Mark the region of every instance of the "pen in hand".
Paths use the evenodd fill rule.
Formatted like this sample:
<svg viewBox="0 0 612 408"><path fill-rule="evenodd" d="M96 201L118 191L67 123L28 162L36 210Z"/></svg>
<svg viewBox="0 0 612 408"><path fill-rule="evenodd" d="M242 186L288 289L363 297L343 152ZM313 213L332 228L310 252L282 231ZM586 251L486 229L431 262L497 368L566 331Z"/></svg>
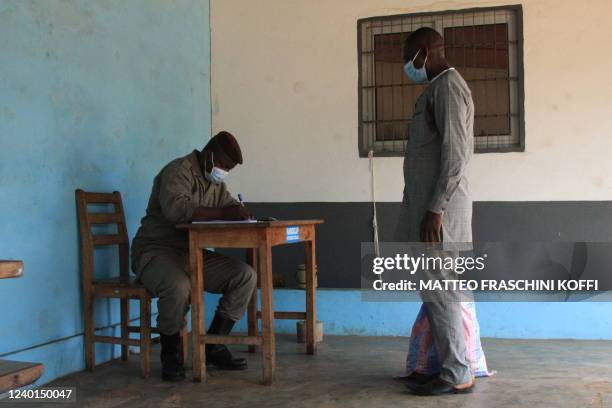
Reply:
<svg viewBox="0 0 612 408"><path fill-rule="evenodd" d="M244 202L243 197L241 193L239 193L237 194L239 202L242 207L244 207ZM252 220L255 218L249 213L247 209L248 216L247 220Z"/></svg>

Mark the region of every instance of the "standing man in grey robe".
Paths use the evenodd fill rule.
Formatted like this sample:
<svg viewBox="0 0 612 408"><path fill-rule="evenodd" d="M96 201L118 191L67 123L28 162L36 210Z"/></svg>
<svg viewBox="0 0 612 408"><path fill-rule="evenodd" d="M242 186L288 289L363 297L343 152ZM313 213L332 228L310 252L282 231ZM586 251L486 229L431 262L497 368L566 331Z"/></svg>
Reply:
<svg viewBox="0 0 612 408"><path fill-rule="evenodd" d="M445 59L443 37L433 29L425 27L414 31L406 40L404 46L405 72L413 83L430 83L417 100L409 129L409 135L404 162L404 175L405 183L403 199L396 235L396 241L411 242L444 243L445 248L450 244L471 243L472 204L466 172L467 167L473 153L473 131L474 107L470 90L462 77ZM420 293L427 307L428 318L440 362L440 374L424 383L408 381L407 386L414 394L429 395L471 392L475 383L466 356L466 348L462 324L460 293L427 291L427 295ZM454 272L442 270L436 278L453 279Z"/></svg>

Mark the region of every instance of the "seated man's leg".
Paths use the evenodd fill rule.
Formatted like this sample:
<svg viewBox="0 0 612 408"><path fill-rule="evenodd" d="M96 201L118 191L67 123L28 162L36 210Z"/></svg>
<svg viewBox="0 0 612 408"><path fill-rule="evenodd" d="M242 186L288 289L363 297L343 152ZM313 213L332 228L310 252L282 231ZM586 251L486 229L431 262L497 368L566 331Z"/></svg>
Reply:
<svg viewBox="0 0 612 408"><path fill-rule="evenodd" d="M204 257L204 265L205 275L204 282L206 291L223 294L220 300L213 320L208 330L208 334L230 334L235 322L243 316L247 308L257 281L255 271L247 264L238 260L210 251L206 251ZM246 360L234 358L225 345L207 345L206 355L207 362L223 369L245 369L247 365Z"/></svg>
<svg viewBox="0 0 612 408"><path fill-rule="evenodd" d="M157 303L158 307L157 326L161 335L161 345L162 379L169 381L179 381L185 379L185 371L179 357L181 340L180 332L185 325L185 316L189 308L191 287L186 264L187 255L170 251L156 253L140 272L140 279L143 284L154 296L158 297Z"/></svg>

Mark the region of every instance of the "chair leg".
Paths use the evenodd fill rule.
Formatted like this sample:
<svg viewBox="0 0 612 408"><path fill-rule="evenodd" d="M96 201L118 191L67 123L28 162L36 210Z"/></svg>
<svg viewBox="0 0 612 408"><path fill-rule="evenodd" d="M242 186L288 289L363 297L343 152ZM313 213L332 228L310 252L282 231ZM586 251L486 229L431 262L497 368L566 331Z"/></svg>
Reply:
<svg viewBox="0 0 612 408"><path fill-rule="evenodd" d="M93 371L95 366L95 362L94 325L93 321L94 317L94 299L89 293L85 293L85 301L84 322L85 328L84 332L85 354L86 367L88 371Z"/></svg>
<svg viewBox="0 0 612 408"><path fill-rule="evenodd" d="M147 378L150 373L150 363L151 339L151 299L147 296L140 296L140 352L141 374L141 378Z"/></svg>
<svg viewBox="0 0 612 408"><path fill-rule="evenodd" d="M188 361L189 341L189 332L186 326L181 332L181 352L180 357L183 364L187 361Z"/></svg>
<svg viewBox="0 0 612 408"><path fill-rule="evenodd" d="M125 340L129 338L128 326L129 322L130 312L129 303L129 299L125 298L120 299L121 305L121 338ZM128 360L129 349L129 345L121 345L121 360Z"/></svg>

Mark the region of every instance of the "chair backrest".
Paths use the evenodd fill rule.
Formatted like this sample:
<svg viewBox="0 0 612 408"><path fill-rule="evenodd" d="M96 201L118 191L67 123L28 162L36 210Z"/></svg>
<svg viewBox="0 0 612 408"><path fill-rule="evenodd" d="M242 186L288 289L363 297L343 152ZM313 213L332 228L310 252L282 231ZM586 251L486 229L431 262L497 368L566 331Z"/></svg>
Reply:
<svg viewBox="0 0 612 408"><path fill-rule="evenodd" d="M121 194L117 191L109 193L86 192L78 188L75 192L80 235L83 284L88 285L95 281L94 266L94 252L97 246L117 245L119 253L120 278L121 282L129 282L129 243ZM94 234L93 226L116 225L116 234ZM90 212L88 207L90 204L103 205L109 205L113 207L113 212Z"/></svg>

